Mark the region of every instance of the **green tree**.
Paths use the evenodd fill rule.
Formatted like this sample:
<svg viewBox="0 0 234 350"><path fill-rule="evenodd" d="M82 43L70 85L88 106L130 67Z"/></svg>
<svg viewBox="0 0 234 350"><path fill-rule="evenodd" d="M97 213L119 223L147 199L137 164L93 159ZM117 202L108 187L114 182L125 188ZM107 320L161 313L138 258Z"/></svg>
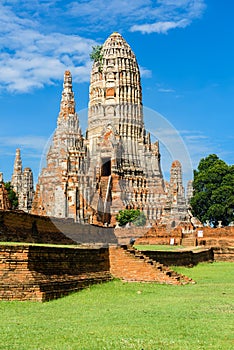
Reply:
<svg viewBox="0 0 234 350"><path fill-rule="evenodd" d="M191 200L191 204L193 215L197 217L203 224L208 220L212 226L217 226L219 220L222 221L223 225L227 225L234 220L234 166L229 166L215 154L212 154L207 157L202 159L201 160L198 166L198 170L194 170L194 183L193 181L194 194Z"/></svg>
<svg viewBox="0 0 234 350"><path fill-rule="evenodd" d="M97 46L92 46L92 51L90 55L91 60L97 63L98 63L99 67L99 71L101 72L102 71L103 57L102 50L103 46L101 45L95 45Z"/></svg>
<svg viewBox="0 0 234 350"><path fill-rule="evenodd" d="M131 222L135 224L133 225L140 226L144 226L146 222L146 219L145 214L138 209L126 209L124 210L120 210L116 217L117 221L119 222L120 226L126 225L126 224Z"/></svg>
<svg viewBox="0 0 234 350"><path fill-rule="evenodd" d="M11 208L12 209L17 209L18 207L18 198L10 182L6 182L4 185L8 193L8 198L10 202Z"/></svg>
<svg viewBox="0 0 234 350"><path fill-rule="evenodd" d="M146 222L146 217L144 213L142 212L141 211L137 218L133 221L133 224L138 227L145 226Z"/></svg>

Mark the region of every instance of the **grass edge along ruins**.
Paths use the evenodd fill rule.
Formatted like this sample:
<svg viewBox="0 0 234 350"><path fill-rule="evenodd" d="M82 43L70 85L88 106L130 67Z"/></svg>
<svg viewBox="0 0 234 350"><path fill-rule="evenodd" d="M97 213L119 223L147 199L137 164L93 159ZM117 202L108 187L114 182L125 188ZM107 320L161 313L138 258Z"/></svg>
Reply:
<svg viewBox="0 0 234 350"><path fill-rule="evenodd" d="M12 179L12 185L19 198L19 209L42 216L47 216L59 218L73 218L75 222L114 226L118 212L123 209L139 209L144 212L149 222L159 221L164 224L174 227L181 221L188 217L188 204L182 182L182 171L180 162L176 160L172 163L171 170L170 183L164 181L161 170L159 142L152 143L150 134L146 132L144 125L140 73L136 58L130 47L119 33L115 32L107 38L102 48L100 59L94 60L92 69L89 93L88 126L85 137L83 136L76 111L74 95L72 88L72 77L69 71L65 72L60 110L57 121L57 126L47 156L47 162L46 167L42 169L34 195L32 173L28 167L22 172L22 163L19 150L17 150ZM192 190L190 189L187 196L191 196Z"/></svg>

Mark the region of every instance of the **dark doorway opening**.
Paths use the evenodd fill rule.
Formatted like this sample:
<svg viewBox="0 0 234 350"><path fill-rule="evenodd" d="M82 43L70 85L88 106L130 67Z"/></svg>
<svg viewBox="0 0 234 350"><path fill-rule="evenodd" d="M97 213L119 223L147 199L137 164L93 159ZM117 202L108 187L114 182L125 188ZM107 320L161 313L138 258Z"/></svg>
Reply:
<svg viewBox="0 0 234 350"><path fill-rule="evenodd" d="M109 157L104 157L106 158L102 158L102 164L101 175L104 176L110 176L111 174L111 158Z"/></svg>

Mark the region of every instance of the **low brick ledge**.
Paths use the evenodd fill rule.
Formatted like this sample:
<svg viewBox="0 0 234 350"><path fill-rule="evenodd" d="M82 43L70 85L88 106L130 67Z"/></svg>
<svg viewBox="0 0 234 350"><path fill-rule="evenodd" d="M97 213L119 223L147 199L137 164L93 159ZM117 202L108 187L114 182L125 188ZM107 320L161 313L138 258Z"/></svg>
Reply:
<svg viewBox="0 0 234 350"><path fill-rule="evenodd" d="M110 273L109 260L109 251L107 247L93 247L69 248L45 246L21 245L2 245L0 248L0 300L21 300L46 301L67 295L87 287L94 284L110 281L112 277Z"/></svg>

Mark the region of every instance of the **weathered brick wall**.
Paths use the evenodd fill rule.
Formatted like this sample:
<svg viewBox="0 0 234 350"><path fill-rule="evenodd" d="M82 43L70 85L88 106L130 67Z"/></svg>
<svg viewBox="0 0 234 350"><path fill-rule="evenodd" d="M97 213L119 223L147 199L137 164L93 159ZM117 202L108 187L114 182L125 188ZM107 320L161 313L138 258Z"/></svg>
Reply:
<svg viewBox="0 0 234 350"><path fill-rule="evenodd" d="M0 299L7 300L31 300L44 301L63 296L83 288L88 285L110 280L111 279L109 261L109 253L108 248L67 248L35 246L2 245L0 248Z"/></svg>
<svg viewBox="0 0 234 350"><path fill-rule="evenodd" d="M214 256L215 261L223 261L234 262L234 248L232 247L215 247L213 248Z"/></svg>
<svg viewBox="0 0 234 350"><path fill-rule="evenodd" d="M165 265L170 266L174 265L175 266L191 266L196 265L200 262L209 261L213 261L214 259L214 255L212 249L204 249L206 250L198 251L179 251L175 252L167 251L142 251L142 253L155 261L157 261Z"/></svg>
<svg viewBox="0 0 234 350"><path fill-rule="evenodd" d="M73 240L67 237L59 231L59 230L54 224L48 217L39 217L35 215L31 215L23 212L5 211L0 211L0 241L10 242L14 241L15 242L40 243L67 244L71 244L75 243Z"/></svg>
<svg viewBox="0 0 234 350"><path fill-rule="evenodd" d="M218 228L207 227L197 228L193 233L189 234L183 234L182 230L183 226L179 226L174 229L168 230L165 225L159 225L156 223L153 227L146 232L142 236L136 240L135 244L150 245L150 244L163 245L169 244L172 237L176 245L182 244L186 244L186 240L183 238L187 237L188 242L190 242L188 245L194 245L190 243L193 240L195 245L204 245L208 247L221 246L225 247L229 247L234 246L234 227L231 226ZM203 231L203 237L198 237L198 231Z"/></svg>
<svg viewBox="0 0 234 350"><path fill-rule="evenodd" d="M118 227L120 228L115 228L114 232L119 244L123 245L124 244L128 245L129 244L131 239L136 239L141 237L145 235L149 230L149 228L141 227L136 227L124 228Z"/></svg>
<svg viewBox="0 0 234 350"><path fill-rule="evenodd" d="M174 240L174 244L179 245L181 244L182 237L182 233L180 229L176 229L169 231L167 230L166 225L157 225L156 223L156 225L149 229L148 230L144 235L136 240L135 244L150 245L150 244L157 245L166 245L170 244L170 240L173 238Z"/></svg>
<svg viewBox="0 0 234 350"><path fill-rule="evenodd" d="M91 243L117 243L117 239L114 234L114 229L110 228L100 227L92 225L83 225L74 223L72 219L54 219L52 220L48 217L42 217L35 215L31 215L23 212L5 211L0 211L0 241L11 242L43 243L62 244Z"/></svg>
<svg viewBox="0 0 234 350"><path fill-rule="evenodd" d="M225 227L218 228L204 227L196 230L197 232L199 231L203 231L203 237L199 238L198 236L197 241L198 245L203 245L211 247L219 246L220 247L233 247L234 245L234 227L232 226L229 226Z"/></svg>
<svg viewBox="0 0 234 350"><path fill-rule="evenodd" d="M113 277L120 278L126 281L151 282L174 284L183 284L192 282L187 277L176 273L165 266L148 258L135 249L126 247L112 246L108 248L99 247L63 248L59 247L23 245L0 245L0 299L5 300L24 300L45 301L60 297L79 290L91 284L108 281Z"/></svg>

